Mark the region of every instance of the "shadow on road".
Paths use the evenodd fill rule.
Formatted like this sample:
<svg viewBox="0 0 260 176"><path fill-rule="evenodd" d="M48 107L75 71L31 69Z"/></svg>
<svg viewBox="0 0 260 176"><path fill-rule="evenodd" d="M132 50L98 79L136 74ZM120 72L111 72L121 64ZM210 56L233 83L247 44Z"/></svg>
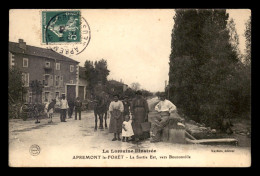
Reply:
<svg viewBox="0 0 260 176"><path fill-rule="evenodd" d="M35 129L39 129L44 127L47 126L57 125L59 123L47 123L49 124L45 123L47 124L43 124L28 128L27 128L20 130L15 130L11 132L23 132L30 131Z"/></svg>

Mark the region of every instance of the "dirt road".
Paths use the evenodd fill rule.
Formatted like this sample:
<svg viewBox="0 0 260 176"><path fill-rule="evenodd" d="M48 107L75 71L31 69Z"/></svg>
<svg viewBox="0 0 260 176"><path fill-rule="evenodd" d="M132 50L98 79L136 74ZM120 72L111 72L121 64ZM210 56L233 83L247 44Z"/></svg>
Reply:
<svg viewBox="0 0 260 176"><path fill-rule="evenodd" d="M9 165L14 167L19 166L23 166L42 167L46 166L51 167L64 167L109 166L137 166L160 166L164 167L175 166L204 166L208 165L219 166L223 166L223 162L230 158L234 161L229 162L228 166L243 165L250 165L250 148L237 147L231 146L216 146L194 145L185 145L166 143L150 143L149 138L145 141L136 144L119 141L111 141L113 134L108 133L107 128L103 131L99 130L94 132L94 115L92 111L82 112L82 120L67 119L67 122L61 123L59 118L59 114L54 114L53 123L49 124L47 119L42 119L40 124L35 124L33 120L24 121L20 119L11 119L9 122ZM113 153L113 151L122 150L136 150L134 149L149 150L156 150L152 153ZM30 148L33 144L38 144L40 153L34 156ZM147 101L151 107L159 100L155 98ZM182 156L186 159L176 159L177 156ZM230 149L230 153L225 151ZM111 157L109 158L101 158L103 157ZM223 150L217 152L217 150ZM245 158L244 160L240 158Z"/></svg>

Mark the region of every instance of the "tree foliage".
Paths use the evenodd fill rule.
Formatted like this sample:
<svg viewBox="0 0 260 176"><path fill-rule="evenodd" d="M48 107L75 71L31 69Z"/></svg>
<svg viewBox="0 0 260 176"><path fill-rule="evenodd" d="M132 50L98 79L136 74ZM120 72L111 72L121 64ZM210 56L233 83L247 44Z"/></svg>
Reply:
<svg viewBox="0 0 260 176"><path fill-rule="evenodd" d="M107 65L107 61L103 59L101 59L101 60L93 62L93 61L86 60L84 66L86 70L85 72L86 76L86 79L89 84L88 89L92 91L93 91L98 84L98 83L102 83L100 84L105 85L107 81L107 76L108 76L110 71L108 70Z"/></svg>
<svg viewBox="0 0 260 176"><path fill-rule="evenodd" d="M250 17L246 23L246 29L244 35L246 39L246 45L245 54L246 52L245 57L245 63L248 65L252 64L251 63L251 15Z"/></svg>
<svg viewBox="0 0 260 176"><path fill-rule="evenodd" d="M143 97L146 97L153 96L153 93L147 90L143 89L139 91L143 92L142 93Z"/></svg>
<svg viewBox="0 0 260 176"><path fill-rule="evenodd" d="M9 100L13 103L20 102L22 99L22 94L26 92L26 90L24 86L24 82L22 77L22 73L17 67L13 67L9 69L9 73L8 88Z"/></svg>
<svg viewBox="0 0 260 176"><path fill-rule="evenodd" d="M236 52L237 55L242 62L241 58L242 59L241 53L239 47L239 37L237 33L236 29L235 25L236 26L233 18L231 18L228 22L227 27L229 32L230 38L230 40L229 40L232 46L233 51Z"/></svg>
<svg viewBox="0 0 260 176"><path fill-rule="evenodd" d="M130 99L134 98L135 94L135 91L130 88L127 88L126 91L125 91L123 96L126 96L130 98Z"/></svg>
<svg viewBox="0 0 260 176"><path fill-rule="evenodd" d="M107 76L108 76L110 71L108 70L107 65L107 61L103 59L102 59L98 61L95 61L95 67L96 79L102 83L103 85L106 84L107 80Z"/></svg>
<svg viewBox="0 0 260 176"><path fill-rule="evenodd" d="M175 21L172 33L172 49L170 57L169 83L170 89L170 99L189 117L196 121L203 122L208 125L216 127L221 123L221 119L232 117L238 114L238 107L241 107L242 96L248 93L248 89L241 85L238 78L244 77L240 60L238 46L238 37L235 28L234 21L228 22L229 16L226 10L182 10L177 10L173 20ZM247 105L249 102L243 103Z"/></svg>
<svg viewBox="0 0 260 176"><path fill-rule="evenodd" d="M24 86L24 82L22 76L22 72L16 67L11 67L10 69L9 67L8 82L8 118L19 118L19 114L21 106L22 105L24 100L23 100L22 96L26 93L26 89Z"/></svg>

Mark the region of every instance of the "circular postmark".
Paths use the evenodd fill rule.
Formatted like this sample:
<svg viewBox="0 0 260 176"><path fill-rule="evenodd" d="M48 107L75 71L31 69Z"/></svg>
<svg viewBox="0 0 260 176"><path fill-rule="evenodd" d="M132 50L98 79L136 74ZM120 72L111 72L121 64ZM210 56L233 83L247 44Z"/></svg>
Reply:
<svg viewBox="0 0 260 176"><path fill-rule="evenodd" d="M91 36L91 31L86 19L80 16L80 11L50 12L46 11L43 15L43 22L44 20L43 29L43 41L47 46L47 48L52 50L60 54L67 56L77 55L83 52L89 44Z"/></svg>
<svg viewBox="0 0 260 176"><path fill-rule="evenodd" d="M39 155L40 151L40 147L36 144L33 144L33 146L32 144L29 150L29 151L31 155L35 156Z"/></svg>

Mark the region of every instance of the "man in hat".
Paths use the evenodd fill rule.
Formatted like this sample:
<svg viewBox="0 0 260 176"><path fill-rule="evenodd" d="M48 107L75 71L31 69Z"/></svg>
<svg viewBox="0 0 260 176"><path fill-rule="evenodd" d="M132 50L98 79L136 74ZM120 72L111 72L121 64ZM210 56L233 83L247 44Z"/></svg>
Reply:
<svg viewBox="0 0 260 176"><path fill-rule="evenodd" d="M152 142L159 142L160 140L160 134L163 128L167 125L169 121L170 113L171 113L177 110L176 106L170 101L166 99L166 94L163 93L161 96L161 101L155 106L155 110L159 113L160 113L160 118L159 116L158 120L155 120L155 125L153 129L154 136L153 137L151 141Z"/></svg>
<svg viewBox="0 0 260 176"><path fill-rule="evenodd" d="M68 118L72 118L73 110L74 112L74 108L75 104L74 106L74 100L70 99L68 102L69 109L68 110Z"/></svg>
<svg viewBox="0 0 260 176"><path fill-rule="evenodd" d="M74 102L75 106L75 120L77 120L77 114L79 114L79 120L81 120L81 113L82 103L79 97L77 97L75 103Z"/></svg>

